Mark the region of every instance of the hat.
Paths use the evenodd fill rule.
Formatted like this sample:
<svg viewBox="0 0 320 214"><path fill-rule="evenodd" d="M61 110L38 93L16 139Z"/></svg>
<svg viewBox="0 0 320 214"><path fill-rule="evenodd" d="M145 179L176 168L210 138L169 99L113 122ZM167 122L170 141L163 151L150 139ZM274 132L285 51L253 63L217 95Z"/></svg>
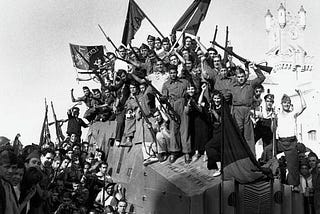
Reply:
<svg viewBox="0 0 320 214"><path fill-rule="evenodd" d="M264 96L264 100L270 99L270 100L274 101L274 95L272 94L267 94Z"/></svg>
<svg viewBox="0 0 320 214"><path fill-rule="evenodd" d="M0 164L6 163L11 165L13 164L17 164L18 158L17 160L17 156L13 151L7 150L3 150L5 151L0 152Z"/></svg>
<svg viewBox="0 0 320 214"><path fill-rule="evenodd" d="M118 49L125 49L127 48L123 45L120 45Z"/></svg>
<svg viewBox="0 0 320 214"><path fill-rule="evenodd" d="M168 70L177 70L177 66L175 65L171 65L171 64L168 66Z"/></svg>
<svg viewBox="0 0 320 214"><path fill-rule="evenodd" d="M284 94L281 99L281 103L283 103L287 101L291 101L291 98L286 94Z"/></svg>
<svg viewBox="0 0 320 214"><path fill-rule="evenodd" d="M216 54L218 54L218 52L215 48L211 47L207 49L208 53L210 51L212 51Z"/></svg>
<svg viewBox="0 0 320 214"><path fill-rule="evenodd" d="M303 165L308 167L309 169L310 167L309 162L307 158L301 158L303 159L299 160L300 167Z"/></svg>
<svg viewBox="0 0 320 214"><path fill-rule="evenodd" d="M170 41L168 37L164 37L166 38L163 38L162 42L166 42L170 43Z"/></svg>
<svg viewBox="0 0 320 214"><path fill-rule="evenodd" d="M3 146L9 145L10 144L10 140L4 136L0 136L0 147Z"/></svg>
<svg viewBox="0 0 320 214"><path fill-rule="evenodd" d="M155 37L150 35L148 35L147 40L148 42L150 40L155 41Z"/></svg>
<svg viewBox="0 0 320 214"><path fill-rule="evenodd" d="M142 43L140 47L140 49L149 49L149 48L146 44Z"/></svg>
<svg viewBox="0 0 320 214"><path fill-rule="evenodd" d="M24 159L27 161L33 158L37 158L40 159L40 155L38 151L36 150L32 152L26 157L28 158Z"/></svg>
<svg viewBox="0 0 320 214"><path fill-rule="evenodd" d="M111 186L113 187L117 184L115 183L107 183L106 185L106 189Z"/></svg>
<svg viewBox="0 0 320 214"><path fill-rule="evenodd" d="M161 39L158 37L154 40L156 41L160 41L161 43Z"/></svg>
<svg viewBox="0 0 320 214"><path fill-rule="evenodd" d="M305 153L306 152L306 148L304 144L302 143L297 143L296 146L297 152L300 153Z"/></svg>

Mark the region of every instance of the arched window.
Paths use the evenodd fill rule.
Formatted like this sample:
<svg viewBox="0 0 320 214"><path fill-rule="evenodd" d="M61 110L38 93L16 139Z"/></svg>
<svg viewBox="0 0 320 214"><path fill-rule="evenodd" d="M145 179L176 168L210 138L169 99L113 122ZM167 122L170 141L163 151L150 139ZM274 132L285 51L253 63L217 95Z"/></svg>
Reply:
<svg viewBox="0 0 320 214"><path fill-rule="evenodd" d="M312 130L308 131L308 139L311 141L316 141L317 139L316 134L316 130Z"/></svg>

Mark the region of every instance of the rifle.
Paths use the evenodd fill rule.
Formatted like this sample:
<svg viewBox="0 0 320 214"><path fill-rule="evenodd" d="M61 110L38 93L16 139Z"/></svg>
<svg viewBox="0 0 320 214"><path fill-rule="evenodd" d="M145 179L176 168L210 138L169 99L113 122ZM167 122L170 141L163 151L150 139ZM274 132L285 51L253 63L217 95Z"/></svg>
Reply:
<svg viewBox="0 0 320 214"><path fill-rule="evenodd" d="M134 96L137 104L141 112L142 116L146 122L147 124L147 126L151 134L153 140L156 145L156 153L158 153L157 146L157 142L156 135L153 129L152 124L148 118L143 110L139 101L137 97L138 96ZM150 153L147 155L151 155L149 154L151 153L146 150L147 153ZM145 143L144 141L143 143ZM142 125L143 127L143 124Z"/></svg>
<svg viewBox="0 0 320 214"><path fill-rule="evenodd" d="M218 25L216 25L213 39L212 47L214 47L214 43L216 40L217 33L218 29Z"/></svg>
<svg viewBox="0 0 320 214"><path fill-rule="evenodd" d="M212 43L217 46L221 49L225 51L229 54L236 58L242 62L246 65L249 64L249 61L246 59L236 54L231 50L225 48L217 43L218 42L213 41ZM274 67L264 66L259 64L255 64L255 66L263 71L264 71L270 74L273 68Z"/></svg>
<svg viewBox="0 0 320 214"><path fill-rule="evenodd" d="M57 120L55 123L55 121L53 122L48 123L49 127L50 126L56 123L57 121L58 125L59 123L63 123L61 125L65 122L66 122L70 119L63 119L61 120Z"/></svg>
<svg viewBox="0 0 320 214"><path fill-rule="evenodd" d="M226 28L226 34L225 43L225 47L224 54L223 63L226 64L228 60L228 54L226 50L228 49L228 38L229 34L228 25Z"/></svg>
<svg viewBox="0 0 320 214"><path fill-rule="evenodd" d="M181 119L179 114L175 112L174 108L171 105L167 99L164 99L160 100L160 97L162 97L162 94L150 83L152 82L144 78L145 81L147 85L151 87L152 89L159 97L156 96L160 103L162 102L166 105L167 109L166 108L167 112L167 113L171 119L175 121L175 122L179 124L181 123Z"/></svg>
<svg viewBox="0 0 320 214"><path fill-rule="evenodd" d="M272 131L273 135L272 142L272 155L275 159L276 158L277 152L276 136L276 132L277 126L276 128L277 124L276 125L277 118L276 120L274 109L272 109L271 124Z"/></svg>

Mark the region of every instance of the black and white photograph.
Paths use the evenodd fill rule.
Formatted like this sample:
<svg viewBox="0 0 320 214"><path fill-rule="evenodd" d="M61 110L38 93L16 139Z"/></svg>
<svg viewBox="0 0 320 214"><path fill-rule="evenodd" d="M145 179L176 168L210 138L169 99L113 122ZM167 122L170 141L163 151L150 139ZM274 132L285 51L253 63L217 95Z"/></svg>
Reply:
<svg viewBox="0 0 320 214"><path fill-rule="evenodd" d="M62 0L0 0L0 7L0 76L0 214L320 214L320 71L320 25L320 1L310 0Z"/></svg>

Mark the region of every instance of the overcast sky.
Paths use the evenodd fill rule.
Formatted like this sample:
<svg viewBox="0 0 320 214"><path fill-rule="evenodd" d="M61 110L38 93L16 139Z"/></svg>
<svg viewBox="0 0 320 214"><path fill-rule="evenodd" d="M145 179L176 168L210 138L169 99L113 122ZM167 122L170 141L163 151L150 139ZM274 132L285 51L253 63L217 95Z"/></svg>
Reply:
<svg viewBox="0 0 320 214"><path fill-rule="evenodd" d="M38 143L44 112L44 98L54 102L57 118L66 118L66 111L72 104L70 98L70 89L74 87L76 96L82 95L82 85L92 86L92 83L76 83L77 75L72 63L68 44L94 45L105 44L109 50L113 50L99 30L98 23L102 26L111 39L118 45L120 44L128 4L128 0L0 0L0 7L0 45L1 49L0 56L0 120L0 135L13 139L16 133L21 133L23 144ZM219 25L217 41L223 44L225 27L229 25L231 42L236 52L256 61L264 60L264 54L267 50L267 41L264 16L268 7L275 16L281 1L277 0L212 0L207 16L201 26L198 34L205 45L210 46L208 41L212 39L215 25ZM193 0L135 0L164 35L169 35L172 27L187 7L191 4ZM320 38L318 22L319 18L320 1L298 1L292 0L287 2L287 9L296 14L302 3L307 13L306 49L310 55L314 55L317 62L320 49L320 42L315 39ZM156 32L145 19L132 44L139 45L145 41L148 34L158 36ZM52 121L51 108L48 120ZM81 116L84 111L83 107Z"/></svg>

